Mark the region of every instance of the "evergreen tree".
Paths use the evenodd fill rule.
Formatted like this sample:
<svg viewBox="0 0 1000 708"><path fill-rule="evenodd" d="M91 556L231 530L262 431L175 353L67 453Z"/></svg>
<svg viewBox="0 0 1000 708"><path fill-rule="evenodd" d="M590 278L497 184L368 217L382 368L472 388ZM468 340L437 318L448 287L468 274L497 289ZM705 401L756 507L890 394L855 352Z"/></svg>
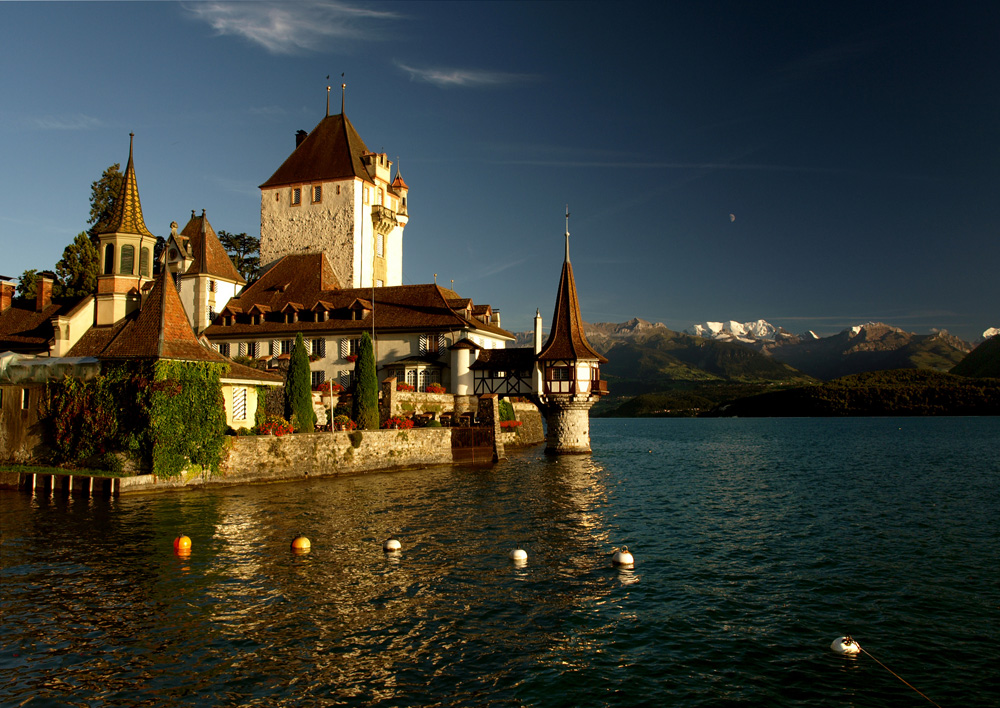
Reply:
<svg viewBox="0 0 1000 708"><path fill-rule="evenodd" d="M226 250L238 272L249 282L253 281L257 276L260 258L259 253L260 239L246 234L247 233L232 234L221 229L218 233L220 242Z"/></svg>
<svg viewBox="0 0 1000 708"><path fill-rule="evenodd" d="M29 269L24 271L18 280L17 289L17 297L32 300L36 299L36 291L37 269Z"/></svg>
<svg viewBox="0 0 1000 708"><path fill-rule="evenodd" d="M375 357L372 341L368 333L364 332L361 338L358 349L358 358L356 364L356 382L352 405L352 418L357 425L358 429L375 430L379 429L378 386Z"/></svg>
<svg viewBox="0 0 1000 708"><path fill-rule="evenodd" d="M314 432L315 416L312 405L311 382L311 373L303 336L300 331L296 338L288 368L284 390L285 396L285 416L292 424L297 432Z"/></svg>
<svg viewBox="0 0 1000 708"><path fill-rule="evenodd" d="M62 258L56 265L56 272L62 285L61 296L66 297L82 297L96 293L99 270L99 263L98 252L85 231L81 232L64 250Z"/></svg>
<svg viewBox="0 0 1000 708"><path fill-rule="evenodd" d="M101 229L110 218L116 202L120 194L125 174L121 172L120 163L115 163L107 168L103 173L100 179L92 183L92 193L90 199L91 208L88 223L92 227L87 231L93 244L97 245L97 237Z"/></svg>

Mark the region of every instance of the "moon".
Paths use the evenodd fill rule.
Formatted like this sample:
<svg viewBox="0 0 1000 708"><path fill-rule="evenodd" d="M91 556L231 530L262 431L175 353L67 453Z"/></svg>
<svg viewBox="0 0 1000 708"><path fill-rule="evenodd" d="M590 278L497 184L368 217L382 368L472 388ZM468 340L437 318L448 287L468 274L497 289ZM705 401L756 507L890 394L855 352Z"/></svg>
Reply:
<svg viewBox="0 0 1000 708"><path fill-rule="evenodd" d="M730 213L729 217L731 222L734 222L736 218L734 214Z"/></svg>

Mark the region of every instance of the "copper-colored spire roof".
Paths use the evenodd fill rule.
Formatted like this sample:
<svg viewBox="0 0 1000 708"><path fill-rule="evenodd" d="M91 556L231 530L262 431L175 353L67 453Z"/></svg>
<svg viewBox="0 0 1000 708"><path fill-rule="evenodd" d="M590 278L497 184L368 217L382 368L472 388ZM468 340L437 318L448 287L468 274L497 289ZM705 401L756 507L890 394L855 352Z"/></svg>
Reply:
<svg viewBox="0 0 1000 708"><path fill-rule="evenodd" d="M567 227L565 258L561 275L549 338L537 356L538 360L594 360L605 364L608 360L599 354L588 344L583 331L583 322L580 311L573 272L569 257L569 233Z"/></svg>
<svg viewBox="0 0 1000 708"><path fill-rule="evenodd" d="M239 284L245 284L246 280L240 275L207 218L204 209L200 217L192 213L191 219L181 232L181 236L188 239L194 261L181 278L197 275L209 275L235 282Z"/></svg>
<svg viewBox="0 0 1000 708"><path fill-rule="evenodd" d="M394 190L400 188L408 190L408 187L402 178L400 173L397 168L397 174L391 185Z"/></svg>
<svg viewBox="0 0 1000 708"><path fill-rule="evenodd" d="M355 177L367 182L373 182L361 158L369 151L346 115L342 114L326 116L302 142L276 171L260 188L266 188L312 181L330 181Z"/></svg>
<svg viewBox="0 0 1000 708"><path fill-rule="evenodd" d="M133 162L133 144L134 134L130 132L130 150L121 190L115 202L112 213L107 222L102 225L101 233L125 233L153 237L144 222Z"/></svg>

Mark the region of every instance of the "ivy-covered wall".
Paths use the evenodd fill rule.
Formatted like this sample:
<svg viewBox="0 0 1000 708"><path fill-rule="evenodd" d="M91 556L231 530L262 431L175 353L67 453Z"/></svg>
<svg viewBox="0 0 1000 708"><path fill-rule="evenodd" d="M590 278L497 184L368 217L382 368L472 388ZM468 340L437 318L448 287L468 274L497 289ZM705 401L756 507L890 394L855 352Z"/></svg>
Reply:
<svg viewBox="0 0 1000 708"><path fill-rule="evenodd" d="M189 463L214 472L218 470L222 455L226 420L220 377L226 367L221 364L161 360L154 362L103 363L101 375L87 382L67 377L61 382L47 385L43 413L55 462L103 468L121 467L123 456L136 470L149 471L161 479L178 475Z"/></svg>
<svg viewBox="0 0 1000 708"><path fill-rule="evenodd" d="M220 377L226 368L224 364L159 360L155 365L155 384L151 400L151 413L150 426L153 439L152 473L160 479L178 475L189 463L214 472L218 472L225 440L226 419Z"/></svg>

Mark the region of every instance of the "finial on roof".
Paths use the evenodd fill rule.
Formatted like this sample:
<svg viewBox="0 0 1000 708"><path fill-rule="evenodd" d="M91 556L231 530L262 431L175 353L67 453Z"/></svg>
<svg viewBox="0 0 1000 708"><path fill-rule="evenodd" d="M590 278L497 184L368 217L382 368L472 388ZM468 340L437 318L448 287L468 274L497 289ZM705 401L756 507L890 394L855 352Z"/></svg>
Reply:
<svg viewBox="0 0 1000 708"><path fill-rule="evenodd" d="M345 109L346 87L346 83L342 83L342 101L341 114L344 115L345 113ZM343 78L343 73L342 76Z"/></svg>
<svg viewBox="0 0 1000 708"><path fill-rule="evenodd" d="M569 220L570 214L567 203L566 208L566 215L565 248L565 262L570 263L569 246L569 237L570 235L568 222Z"/></svg>
<svg viewBox="0 0 1000 708"><path fill-rule="evenodd" d="M327 85L326 108L326 116L329 117L329 111L330 97L331 85ZM328 74L326 78L328 82L330 78Z"/></svg>

